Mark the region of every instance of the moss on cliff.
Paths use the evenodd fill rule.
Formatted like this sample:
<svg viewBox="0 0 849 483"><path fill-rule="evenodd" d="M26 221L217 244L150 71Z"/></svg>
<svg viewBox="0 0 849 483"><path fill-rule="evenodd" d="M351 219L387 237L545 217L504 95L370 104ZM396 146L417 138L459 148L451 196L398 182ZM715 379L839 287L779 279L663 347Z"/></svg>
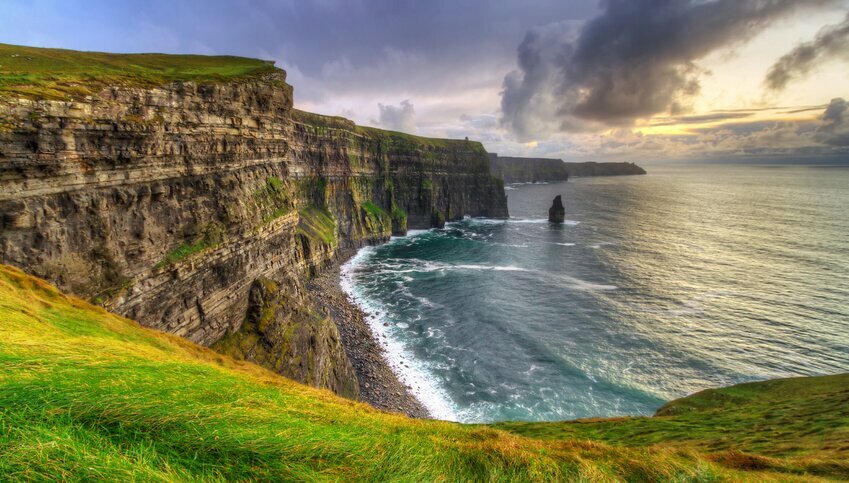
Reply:
<svg viewBox="0 0 849 483"><path fill-rule="evenodd" d="M397 206L394 206L391 213L392 231L393 235L401 236L406 235L408 230L407 221L407 214L404 210Z"/></svg>
<svg viewBox="0 0 849 483"><path fill-rule="evenodd" d="M167 54L120 54L39 48L0 44L0 96L10 96L37 99L78 99L95 93L102 88L108 86L150 87L176 81L191 81L201 83L214 83L260 76L273 73L283 76L283 71L274 67L273 62L232 56L173 55Z"/></svg>
<svg viewBox="0 0 849 483"><path fill-rule="evenodd" d="M163 260L156 264L157 268L177 263L191 256L217 246L223 242L226 238L226 228L219 222L212 221L199 227L195 226L187 227L187 237L192 239L182 244L168 253Z"/></svg>
<svg viewBox="0 0 849 483"><path fill-rule="evenodd" d="M371 201L367 201L362 204L362 209L365 215L366 226L369 232L374 233L383 233L391 231L391 217L385 210Z"/></svg>
<svg viewBox="0 0 849 483"><path fill-rule="evenodd" d="M334 246L337 244L336 229L336 225L331 213L325 209L312 205L303 207L299 211L299 221L297 229L298 233L303 235L314 241L328 245Z"/></svg>
<svg viewBox="0 0 849 483"><path fill-rule="evenodd" d="M338 332L333 322L314 311L300 293L301 287L289 285L283 291L278 283L263 276L255 281L249 294L249 306L246 318L239 330L224 337L212 346L215 350L240 360L247 360L272 370L277 373L313 386L332 390L340 396L356 399L359 394L357 378L342 348Z"/></svg>
<svg viewBox="0 0 849 483"><path fill-rule="evenodd" d="M845 420L836 419L827 448L805 457L774 457L664 444L622 446L584 439L534 440L487 427L415 420L379 412L361 404L288 380L252 364L237 361L174 336L153 331L61 293L49 285L10 267L0 267L0 438L0 472L4 480L89 480L202 481L280 480L539 481L804 481L813 473L832 478L845 478L849 436ZM793 389L794 398L781 397L781 386L766 386L755 395L782 408L825 396L845 398L849 383L844 379L808 378ZM710 410L699 410L699 427L722 431L724 421ZM725 432L730 443L741 436L771 438L771 429L754 426L745 433ZM834 411L845 411L846 406L799 414L807 420L819 420ZM722 411L733 412L734 404L729 401Z"/></svg>
<svg viewBox="0 0 849 483"><path fill-rule="evenodd" d="M262 222L264 224L292 211L293 207L292 193L288 183L276 177L269 177L264 185L256 189L253 194L253 200Z"/></svg>

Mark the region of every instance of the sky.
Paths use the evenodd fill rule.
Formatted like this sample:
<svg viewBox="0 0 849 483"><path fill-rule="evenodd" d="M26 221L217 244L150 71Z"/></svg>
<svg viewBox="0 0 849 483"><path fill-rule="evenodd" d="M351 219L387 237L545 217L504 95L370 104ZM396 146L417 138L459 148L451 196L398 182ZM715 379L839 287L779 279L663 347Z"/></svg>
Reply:
<svg viewBox="0 0 849 483"><path fill-rule="evenodd" d="M511 156L556 157L572 161L759 160L848 161L849 151L849 0L314 0L150 0L142 1L0 0L0 43L113 52L153 52L239 55L273 60L288 73L298 109L343 116L362 124L432 136L481 140L489 151Z"/></svg>

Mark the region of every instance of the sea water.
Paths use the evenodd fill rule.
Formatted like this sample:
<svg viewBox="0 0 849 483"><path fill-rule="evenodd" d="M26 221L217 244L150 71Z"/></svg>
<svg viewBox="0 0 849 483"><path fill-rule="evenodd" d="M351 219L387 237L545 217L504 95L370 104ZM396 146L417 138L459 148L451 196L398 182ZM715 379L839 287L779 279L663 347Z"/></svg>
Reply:
<svg viewBox="0 0 849 483"><path fill-rule="evenodd" d="M415 231L380 246L364 248L343 268L343 288L371 315L370 321L396 371L436 418L470 422L513 420L536 421L623 415L650 415L666 401L703 389L762 379L849 371L849 169L796 166L671 165L653 167L646 176L571 179L568 183L507 185L510 220L466 219L437 230ZM547 223L547 210L557 194L562 195L568 221L560 226Z"/></svg>

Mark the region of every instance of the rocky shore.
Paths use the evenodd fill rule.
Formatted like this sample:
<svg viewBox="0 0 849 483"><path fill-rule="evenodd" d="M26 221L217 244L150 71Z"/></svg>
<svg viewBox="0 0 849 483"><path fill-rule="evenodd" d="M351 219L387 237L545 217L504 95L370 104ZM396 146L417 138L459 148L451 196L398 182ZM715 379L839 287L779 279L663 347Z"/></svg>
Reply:
<svg viewBox="0 0 849 483"><path fill-rule="evenodd" d="M384 350L366 321L366 314L354 303L342 289L340 284L341 266L354 255L354 250L339 253L332 265L323 270L307 284L308 289L312 294L318 309L330 316L338 328L344 349L357 375L361 400L379 409L392 412L402 413L415 418L430 418L429 413L412 393L410 388L402 383L388 364Z"/></svg>

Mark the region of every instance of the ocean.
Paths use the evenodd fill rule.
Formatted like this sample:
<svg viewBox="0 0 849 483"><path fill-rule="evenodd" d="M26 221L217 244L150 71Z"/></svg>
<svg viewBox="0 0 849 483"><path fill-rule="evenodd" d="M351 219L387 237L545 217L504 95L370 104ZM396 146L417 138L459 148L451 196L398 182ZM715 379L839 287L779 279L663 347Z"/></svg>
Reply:
<svg viewBox="0 0 849 483"><path fill-rule="evenodd" d="M468 219L446 225L442 230L414 231L380 246L364 248L343 267L342 286L369 315L369 322L386 349L389 362L436 418L466 422L489 422L507 420L543 421L627 415L650 415L666 401L708 388L779 377L828 374L849 371L849 167L682 164L649 166L647 176L580 178L563 183L507 185L510 220ZM558 193L563 196L567 222L558 226L547 223L547 210Z"/></svg>

